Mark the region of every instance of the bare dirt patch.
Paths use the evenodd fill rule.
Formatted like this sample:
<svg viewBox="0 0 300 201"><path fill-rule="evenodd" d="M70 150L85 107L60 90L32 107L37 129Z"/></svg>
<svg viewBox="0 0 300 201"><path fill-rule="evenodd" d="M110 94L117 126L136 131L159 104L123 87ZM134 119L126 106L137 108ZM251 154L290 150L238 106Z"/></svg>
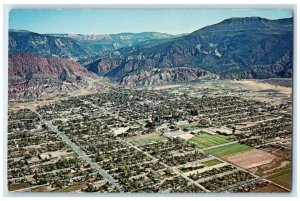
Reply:
<svg viewBox="0 0 300 201"><path fill-rule="evenodd" d="M233 83L237 83L246 85L247 87L247 88L255 90L269 90L271 89L279 91L282 93L286 94L290 94L292 93L292 89L288 87L278 86L277 87L273 85L272 84L259 82L259 80L240 80L238 81L232 81Z"/></svg>
<svg viewBox="0 0 300 201"><path fill-rule="evenodd" d="M239 88L243 89L247 89L247 93L240 94L245 98L250 98L254 100L263 101L265 101L274 104L279 104L283 101L290 100L292 96L292 88L288 87L281 86L277 86L270 84L261 82L258 80L241 80L237 81L228 81L234 86L239 86Z"/></svg>
<svg viewBox="0 0 300 201"><path fill-rule="evenodd" d="M125 132L130 128L128 127L122 127L114 129L114 134L117 136Z"/></svg>
<svg viewBox="0 0 300 201"><path fill-rule="evenodd" d="M188 140L194 137L194 135L192 134L181 134L183 135L179 135L178 137L183 139Z"/></svg>
<svg viewBox="0 0 300 201"><path fill-rule="evenodd" d="M182 85L176 84L172 85L163 85L154 87L155 90L167 89L179 87Z"/></svg>
<svg viewBox="0 0 300 201"><path fill-rule="evenodd" d="M255 149L251 149L251 150L234 154L233 155L225 156L224 159L233 163L243 168L247 169L259 166L270 163L277 158L277 156L261 150Z"/></svg>

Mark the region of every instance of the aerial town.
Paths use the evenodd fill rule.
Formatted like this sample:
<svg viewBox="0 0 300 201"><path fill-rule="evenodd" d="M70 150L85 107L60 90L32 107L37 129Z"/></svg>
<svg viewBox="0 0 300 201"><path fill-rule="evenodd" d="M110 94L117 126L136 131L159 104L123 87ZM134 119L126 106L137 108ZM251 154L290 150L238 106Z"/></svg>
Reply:
<svg viewBox="0 0 300 201"><path fill-rule="evenodd" d="M255 6L230 6L211 8L178 7L162 9L157 6L146 8L140 6L114 9L108 5L103 7L79 5L76 9L71 6L34 8L8 5L6 14L8 25L5 35L6 58L3 75L7 76L7 93L4 117L4 161L4 191L9 196L70 196L104 196L154 196L159 197L172 196L235 196L244 195L251 196L272 194L273 197L292 197L297 194L295 142L296 127L294 123L294 98L295 62L296 5L270 6L265 9Z"/></svg>
<svg viewBox="0 0 300 201"><path fill-rule="evenodd" d="M292 88L254 80L240 81L218 80L153 87L138 87L116 86L102 92L71 95L67 95L56 99L43 99L34 104L30 102L10 102L8 121L8 171L7 175L9 192L98 192L115 193L119 192L158 193L257 192L287 192L291 191L292 165Z"/></svg>

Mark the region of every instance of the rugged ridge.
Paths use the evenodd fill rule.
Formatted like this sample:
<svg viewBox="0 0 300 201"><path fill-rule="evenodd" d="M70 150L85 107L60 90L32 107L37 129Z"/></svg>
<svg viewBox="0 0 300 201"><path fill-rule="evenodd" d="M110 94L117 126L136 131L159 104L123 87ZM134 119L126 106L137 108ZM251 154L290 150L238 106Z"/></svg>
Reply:
<svg viewBox="0 0 300 201"><path fill-rule="evenodd" d="M217 24L205 27L187 35L165 42L157 44L153 46L148 46L131 51L120 51L103 56L94 60L87 68L98 74L108 76L118 81L122 82L123 78L129 75L133 75L142 71L150 71L154 68L163 68L188 67L199 68L220 75L221 78L258 78L281 77L290 77L292 70L293 42L293 19L270 20L257 17L251 17L247 18L235 18L227 19Z"/></svg>
<svg viewBox="0 0 300 201"><path fill-rule="evenodd" d="M66 93L80 89L87 86L89 80L97 78L95 77L97 76L90 72L75 61L58 58L50 57L52 58L47 58L35 55L25 54L19 54L15 55L10 55L9 60L8 76L9 78L9 98L13 99L16 98L37 98L48 93Z"/></svg>
<svg viewBox="0 0 300 201"><path fill-rule="evenodd" d="M75 39L64 37L57 37L45 35L27 31L21 31L9 30L9 54L16 54L21 53L36 54L42 56L53 57L57 57L77 60L78 58L82 58L90 57L91 52L87 49L81 46Z"/></svg>
<svg viewBox="0 0 300 201"><path fill-rule="evenodd" d="M20 30L9 30L9 54L25 53L36 54L42 56L53 57L57 57L78 60L84 60L102 53L115 50L120 48L144 44L148 40L157 42L172 38L176 37L175 36L163 33L154 32L132 33L109 34L109 35L101 34L103 35L92 35L70 34L40 34L28 31Z"/></svg>
<svg viewBox="0 0 300 201"><path fill-rule="evenodd" d="M163 84L171 82L181 82L199 79L210 79L223 78L236 79L245 78L260 79L281 77L288 78L292 77L293 61L293 18L270 20L258 17L248 17L244 18L230 18L216 24L205 27L188 34L177 36L153 32L133 33L125 33L105 35L55 34L41 34L25 31L9 30L9 51L12 56L21 53L37 54L46 57L58 57L76 60L89 71L99 76L105 76L123 85L142 85ZM56 81L65 76L62 74L60 78L49 75L55 71L47 73L36 73L36 75L50 76ZM13 75L13 82L24 79L21 75L17 76ZM27 78L31 77L27 72L23 72ZM26 65L36 66L27 62ZM37 71L44 69L34 69ZM67 83L67 79L62 82Z"/></svg>
<svg viewBox="0 0 300 201"><path fill-rule="evenodd" d="M124 77L121 82L122 85L143 86L157 85L161 85L171 83L179 83L193 81L198 80L213 79L217 79L220 77L216 75L207 71L202 70L197 68L179 67L175 67L177 68L173 68L153 69L148 71L144 71L137 73L133 75L129 75Z"/></svg>

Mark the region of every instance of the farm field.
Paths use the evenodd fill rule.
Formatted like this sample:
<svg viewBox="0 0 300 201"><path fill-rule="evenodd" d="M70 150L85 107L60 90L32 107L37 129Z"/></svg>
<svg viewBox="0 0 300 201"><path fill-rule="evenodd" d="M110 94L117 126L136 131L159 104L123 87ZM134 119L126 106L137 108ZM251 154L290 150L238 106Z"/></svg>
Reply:
<svg viewBox="0 0 300 201"><path fill-rule="evenodd" d="M276 173L266 177L268 179L272 181L289 189L291 189L292 175L292 173L291 168L287 168L289 169L284 169L279 171L279 172Z"/></svg>
<svg viewBox="0 0 300 201"><path fill-rule="evenodd" d="M199 149L211 147L213 146L223 144L230 142L234 141L233 140L232 136L224 136L216 134L212 135L208 134L200 134L202 135L198 135L190 139L189 142L196 145Z"/></svg>
<svg viewBox="0 0 300 201"><path fill-rule="evenodd" d="M252 169L249 170L253 171L256 174L260 176L270 180L289 189L291 189L291 180L292 176L291 167L291 162L287 160L281 158L277 158L277 159L270 163L265 165L262 165Z"/></svg>
<svg viewBox="0 0 300 201"><path fill-rule="evenodd" d="M252 149L248 151L245 151L234 154L224 157L224 159L237 165L243 168L247 169L270 163L271 162L277 158L277 156L273 155L273 154L256 149Z"/></svg>
<svg viewBox="0 0 300 201"><path fill-rule="evenodd" d="M240 152L245 151L251 150L252 148L246 145L245 145L238 143L233 143L235 144L231 144L218 147L210 149L205 150L205 152L206 152L217 157L222 157L236 153Z"/></svg>

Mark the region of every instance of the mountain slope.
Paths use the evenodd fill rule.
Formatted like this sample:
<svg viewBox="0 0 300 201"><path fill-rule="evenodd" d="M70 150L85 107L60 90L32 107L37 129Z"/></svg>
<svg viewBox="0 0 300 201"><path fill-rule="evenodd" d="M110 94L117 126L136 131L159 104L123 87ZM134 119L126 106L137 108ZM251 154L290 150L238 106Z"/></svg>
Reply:
<svg viewBox="0 0 300 201"><path fill-rule="evenodd" d="M125 33L105 35L91 35L69 34L40 34L32 32L19 30L9 30L9 53L12 54L23 53L36 54L41 56L56 57L78 60L83 60L97 55L102 53L106 51L112 51L124 47L140 45L149 40L158 41L163 40L170 38L176 37L168 34L154 32L132 33Z"/></svg>
<svg viewBox="0 0 300 201"><path fill-rule="evenodd" d="M217 79L220 78L216 75L207 71L202 70L198 68L176 67L172 68L154 69L146 71L142 71L133 75L131 75L125 76L122 80L121 84L123 85L142 86L157 85L161 85L171 83L179 83L192 81L197 80Z"/></svg>
<svg viewBox="0 0 300 201"><path fill-rule="evenodd" d="M64 37L56 37L44 35L27 31L19 31L9 30L9 53L12 54L24 53L35 54L42 56L55 57L74 59L89 57L90 56L90 52L80 45L75 39Z"/></svg>
<svg viewBox="0 0 300 201"><path fill-rule="evenodd" d="M39 56L35 55L23 54L18 54L16 55L10 55L9 60L8 76L9 78L9 98L13 99L16 98L37 98L41 96L45 96L50 93L66 93L77 90L83 88L87 86L89 81L95 79L97 76L88 71L78 63L74 61L58 58L46 58Z"/></svg>
<svg viewBox="0 0 300 201"><path fill-rule="evenodd" d="M268 20L256 17L251 17L247 18L233 18L225 20L217 24L202 28L190 34L172 40L152 46L138 49L131 52L124 52L116 51L104 57L94 61L93 65L86 66L97 74L106 75L121 82L124 77L157 68L190 67L203 69L219 75L223 78L256 78L279 77L290 77L292 72L293 28L293 19Z"/></svg>
<svg viewBox="0 0 300 201"><path fill-rule="evenodd" d="M148 40L163 39L170 38L174 38L175 36L169 34L156 32L142 32L140 33L129 33L107 34L94 35L70 34L49 34L47 35L54 36L72 38L82 43L87 42L85 43L95 44L110 45L114 46L114 50L119 48L128 46L137 45L143 42Z"/></svg>

